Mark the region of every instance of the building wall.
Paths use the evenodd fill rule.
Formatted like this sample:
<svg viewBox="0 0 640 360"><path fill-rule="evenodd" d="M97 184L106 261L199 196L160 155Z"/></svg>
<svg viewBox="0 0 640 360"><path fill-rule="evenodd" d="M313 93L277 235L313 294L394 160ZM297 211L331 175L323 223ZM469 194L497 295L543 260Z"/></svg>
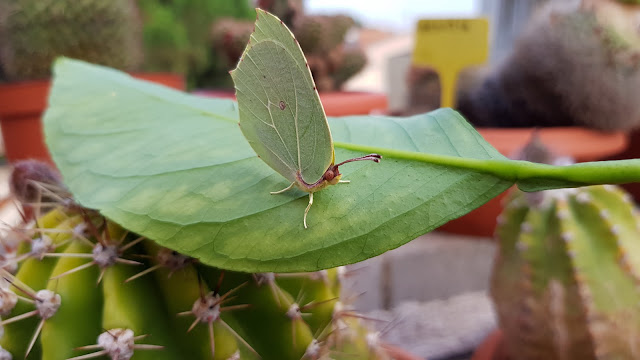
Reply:
<svg viewBox="0 0 640 360"><path fill-rule="evenodd" d="M500 61L512 47L515 39L526 24L531 15L535 12L535 9L550 0L480 0L480 12L489 18L491 31L490 38L491 47L490 54L490 61L493 63Z"/></svg>

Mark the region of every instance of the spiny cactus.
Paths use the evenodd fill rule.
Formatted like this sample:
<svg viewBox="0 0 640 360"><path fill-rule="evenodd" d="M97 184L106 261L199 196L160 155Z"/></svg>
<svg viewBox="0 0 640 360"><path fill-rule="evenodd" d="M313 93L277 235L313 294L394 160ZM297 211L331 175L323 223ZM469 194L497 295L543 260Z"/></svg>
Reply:
<svg viewBox="0 0 640 360"><path fill-rule="evenodd" d="M640 87L640 35L637 30L637 19L640 14L640 7L620 4L612 0L582 0L569 2L552 1L541 9L518 39L513 51L504 62L482 81L480 85L467 92L460 94L457 106L469 121L479 126L496 126L515 127L579 125L604 130L627 130L640 125L640 104L635 95Z"/></svg>
<svg viewBox="0 0 640 360"><path fill-rule="evenodd" d="M134 1L130 0L99 1L93 0L0 0L0 38L0 61L8 80L23 80L45 78L49 76L52 62L56 57L63 55L126 70L136 69L141 64L142 56L140 33L140 23Z"/></svg>
<svg viewBox="0 0 640 360"><path fill-rule="evenodd" d="M366 64L366 55L363 50L356 45L347 42L347 35L356 23L352 18L342 15L331 16L317 15L304 15L297 6L293 6L295 15L289 23L285 21L293 33L305 55L318 90L323 91L333 91L341 89L346 81L362 70ZM228 62L229 67L235 66L245 47L253 30L253 22L224 19L213 25L212 32L212 43L215 50L224 55ZM267 11L275 9L279 6L284 6L286 2L272 1L263 1Z"/></svg>
<svg viewBox="0 0 640 360"><path fill-rule="evenodd" d="M491 292L511 359L639 359L640 341L637 335L640 330L640 222L630 196L616 186L604 185L568 190L552 190L529 195L515 190L507 199L505 209L499 218L496 236L499 241L499 249L492 278Z"/></svg>
<svg viewBox="0 0 640 360"><path fill-rule="evenodd" d="M43 166L31 164L24 166L18 165L20 174L12 178L28 183L28 187L14 184L16 198L29 199L36 210L32 225L23 224L7 229L3 241L1 262L0 311L2 330L0 359L20 358L35 359L82 359L105 356L115 360L138 359L279 359L389 359L376 336L368 333L363 319L338 298L341 272L335 269L313 273L289 274L252 274L227 272L200 264L196 260L162 247L147 239L128 232L93 211L78 206L60 184L57 176L42 176ZM52 200L45 203L32 200L34 188ZM45 206L52 209L41 216L37 215Z"/></svg>

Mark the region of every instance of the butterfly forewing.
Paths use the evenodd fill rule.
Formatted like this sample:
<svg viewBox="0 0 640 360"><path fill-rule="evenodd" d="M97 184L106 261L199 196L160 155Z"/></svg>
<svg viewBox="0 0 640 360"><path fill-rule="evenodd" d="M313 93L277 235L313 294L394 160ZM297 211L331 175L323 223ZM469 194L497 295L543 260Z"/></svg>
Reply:
<svg viewBox="0 0 640 360"><path fill-rule="evenodd" d="M306 183L313 183L319 180L333 161L333 147L330 133L326 118L302 51L289 30L276 17L258 9L258 17L255 29L250 42L237 67L232 73L237 95L241 130L256 153L271 167L290 181L295 181L296 172L300 172Z"/></svg>

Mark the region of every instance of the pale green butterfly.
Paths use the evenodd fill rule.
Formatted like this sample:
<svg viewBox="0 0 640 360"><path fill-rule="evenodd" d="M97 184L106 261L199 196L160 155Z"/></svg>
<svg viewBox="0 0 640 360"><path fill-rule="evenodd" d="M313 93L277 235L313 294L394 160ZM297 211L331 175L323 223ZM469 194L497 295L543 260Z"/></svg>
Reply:
<svg viewBox="0 0 640 360"><path fill-rule="evenodd" d="M306 60L297 41L287 27L277 17L257 8L257 16L254 31L246 48L236 68L231 73L235 85L238 104L241 130L256 154L268 165L292 183L282 190L270 194L279 194L296 187L309 193L309 202L304 214L303 223L307 229L306 217L313 202L313 193L331 185L343 182L338 167L349 162L363 160L380 161L381 155L372 154L344 161L334 165L335 157L332 139L328 123Z"/></svg>

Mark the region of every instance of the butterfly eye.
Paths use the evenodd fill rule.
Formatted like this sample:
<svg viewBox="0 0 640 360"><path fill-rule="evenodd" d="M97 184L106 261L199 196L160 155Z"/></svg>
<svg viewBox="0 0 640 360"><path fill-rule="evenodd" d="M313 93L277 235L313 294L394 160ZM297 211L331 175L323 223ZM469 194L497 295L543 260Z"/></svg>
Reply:
<svg viewBox="0 0 640 360"><path fill-rule="evenodd" d="M334 179L336 175L332 169L330 169L325 172L324 177L325 180L330 181Z"/></svg>

